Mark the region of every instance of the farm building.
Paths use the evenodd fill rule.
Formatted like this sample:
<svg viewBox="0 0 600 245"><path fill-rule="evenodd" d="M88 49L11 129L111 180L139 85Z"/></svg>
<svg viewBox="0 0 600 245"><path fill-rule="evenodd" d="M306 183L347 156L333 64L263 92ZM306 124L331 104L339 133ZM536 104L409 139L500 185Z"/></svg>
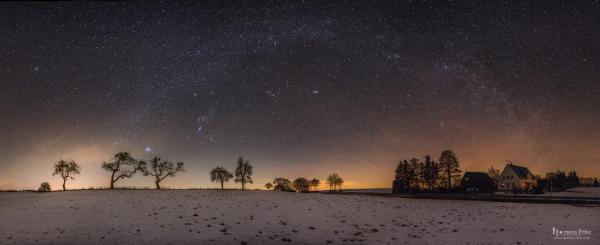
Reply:
<svg viewBox="0 0 600 245"><path fill-rule="evenodd" d="M479 192L491 192L495 191L495 184L494 182L487 173L479 172L465 172L460 183L463 190L473 190Z"/></svg>
<svg viewBox="0 0 600 245"><path fill-rule="evenodd" d="M537 186L537 181L534 175L525 167L515 165L512 163L508 163L503 170L500 176L498 183L498 189L506 191L511 190L520 190L522 191L531 190Z"/></svg>

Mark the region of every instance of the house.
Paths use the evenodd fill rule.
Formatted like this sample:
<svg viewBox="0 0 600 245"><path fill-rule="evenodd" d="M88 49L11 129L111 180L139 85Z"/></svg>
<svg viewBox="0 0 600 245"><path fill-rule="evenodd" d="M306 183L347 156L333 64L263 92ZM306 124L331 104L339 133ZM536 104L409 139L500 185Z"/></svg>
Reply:
<svg viewBox="0 0 600 245"><path fill-rule="evenodd" d="M510 161L505 167L500 175L498 182L498 190L502 190L506 191L511 190L531 190L537 186L537 181L534 175L525 167L515 165Z"/></svg>
<svg viewBox="0 0 600 245"><path fill-rule="evenodd" d="M495 184L494 182L487 173L479 172L465 172L462 178L460 183L462 189L466 191L470 190L474 190L478 192L495 192Z"/></svg>

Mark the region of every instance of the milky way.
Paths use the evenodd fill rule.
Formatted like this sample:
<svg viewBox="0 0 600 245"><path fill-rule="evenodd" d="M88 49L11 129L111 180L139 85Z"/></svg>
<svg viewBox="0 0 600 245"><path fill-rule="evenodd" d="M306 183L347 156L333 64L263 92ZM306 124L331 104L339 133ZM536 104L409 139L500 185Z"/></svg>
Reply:
<svg viewBox="0 0 600 245"><path fill-rule="evenodd" d="M345 177L348 187L388 187L397 160L432 153L436 158L443 149L454 149L464 170L483 171L492 165L501 168L508 159L520 163L540 174L557 169L575 169L583 176L600 175L600 33L600 3L592 1L550 1L514 3L499 1L485 4L465 1L406 2L396 1L369 3L358 1L335 1L284 3L253 1L243 4L225 1L210 3L168 2L0 3L0 188L33 188L43 181L56 181L50 174L51 163L61 158L74 159L84 168L73 185L84 187L106 185L106 176L98 166L119 151L128 151L138 158L149 158L154 154L185 163L188 171L166 184L174 187L213 186L209 182L208 171L219 164L232 169L238 156L245 156L255 167L256 188L276 177L321 177L335 171ZM139 176L124 185L149 185L151 181Z"/></svg>

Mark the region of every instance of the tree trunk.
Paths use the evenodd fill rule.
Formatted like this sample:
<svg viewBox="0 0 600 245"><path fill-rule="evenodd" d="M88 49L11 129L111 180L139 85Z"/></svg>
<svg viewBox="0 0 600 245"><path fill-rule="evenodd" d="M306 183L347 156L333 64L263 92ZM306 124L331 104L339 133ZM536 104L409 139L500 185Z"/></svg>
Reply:
<svg viewBox="0 0 600 245"><path fill-rule="evenodd" d="M246 181L242 180L242 190L245 190L245 182Z"/></svg>
<svg viewBox="0 0 600 245"><path fill-rule="evenodd" d="M447 170L448 178L448 190L451 190L451 166L449 165Z"/></svg>
<svg viewBox="0 0 600 245"><path fill-rule="evenodd" d="M221 180L221 190L224 190L224 182L225 181Z"/></svg>
<svg viewBox="0 0 600 245"><path fill-rule="evenodd" d="M111 177L110 189L114 189L114 181L115 183L114 177L116 172L114 171L113 170Z"/></svg>
<svg viewBox="0 0 600 245"><path fill-rule="evenodd" d="M63 191L66 191L66 179L63 179L63 183L62 188L63 186Z"/></svg>
<svg viewBox="0 0 600 245"><path fill-rule="evenodd" d="M161 182L157 181L155 182L156 184L156 189L160 189L160 185L158 184Z"/></svg>

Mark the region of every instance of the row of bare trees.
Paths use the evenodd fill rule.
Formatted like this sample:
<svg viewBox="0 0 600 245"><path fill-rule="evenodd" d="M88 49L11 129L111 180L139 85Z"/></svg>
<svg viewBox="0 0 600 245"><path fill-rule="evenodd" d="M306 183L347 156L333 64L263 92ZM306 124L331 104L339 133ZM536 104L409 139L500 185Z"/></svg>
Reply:
<svg viewBox="0 0 600 245"><path fill-rule="evenodd" d="M114 155L113 159L108 162L104 162L101 167L106 171L110 173L110 189L114 189L115 183L120 180L133 177L135 173L140 172L145 176L150 176L154 177L156 189L161 189L160 183L168 177L174 177L176 173L185 171L183 162L174 163L160 158L156 156L147 163L142 160L138 160L134 158L127 152L121 152ZM74 179L74 176L81 173L81 167L74 161L59 160L54 166L54 170L53 175L60 175L63 180L63 190L66 190L66 183L68 179ZM237 167L235 173L235 183L242 183L242 190L246 190L246 183L253 183L251 176L253 172L253 166L249 164L249 161L240 157L237 163ZM223 184L233 178L233 174L223 167L217 167L210 172L211 181L221 183L221 189L223 189ZM50 187L48 183L44 181L38 190L43 191L49 191Z"/></svg>
<svg viewBox="0 0 600 245"><path fill-rule="evenodd" d="M327 178L327 183L329 186L330 191L341 191L341 188L344 182L344 180L336 173L332 173L334 174L330 174Z"/></svg>
<svg viewBox="0 0 600 245"><path fill-rule="evenodd" d="M242 183L242 190L245 190L246 184L249 183L253 183L252 177L253 170L253 166L249 164L249 161L244 159L240 157L237 162L237 166L235 172L235 183ZM228 182L232 178L234 177L233 174L223 167L216 167L211 171L210 176L212 182L219 182L221 185L221 189L224 189L224 182Z"/></svg>
<svg viewBox="0 0 600 245"><path fill-rule="evenodd" d="M167 160L164 160L156 156L149 161L149 164L142 160L135 159L127 152L121 152L114 155L111 161L102 163L101 168L110 173L110 189L113 189L116 182L123 179L130 178L137 172L141 172L145 176L153 176L155 180L156 189L160 189L160 183L168 177L174 177L176 173L185 171L183 162L174 163ZM54 171L52 175L59 175L63 180L62 188L66 191L66 183L68 179L74 179L74 176L81 173L81 167L73 160L66 161L61 159L54 164L53 169ZM50 190L49 184L45 182L41 185L39 190Z"/></svg>
<svg viewBox="0 0 600 245"><path fill-rule="evenodd" d="M288 179L279 177L274 179L272 183L267 183L263 186L268 190L272 189L276 191L290 191L294 190L300 192L304 192L317 191L318 187L321 183L320 179L315 178L308 180L307 178L303 177L296 178L293 182ZM341 191L341 187L344 182L342 178L335 172L327 177L327 183L330 187L330 191Z"/></svg>
<svg viewBox="0 0 600 245"><path fill-rule="evenodd" d="M120 180L131 178L139 171L145 176L150 176L154 177L156 189L161 189L160 183L168 177L173 177L179 172L185 171L183 162L174 163L160 158L156 156L147 162L133 158L128 152L121 152L114 155L111 161L102 163L101 168L110 173L110 189L114 189L116 183ZM237 162L237 166L234 173L230 172L225 168L221 166L215 167L210 173L210 177L212 182L220 183L222 189L224 189L224 183L235 177L235 183L241 183L242 190L245 190L248 183L252 184L253 166L244 158L240 157ZM309 180L303 177L299 177L292 182L284 178L275 178L273 182L265 184L265 188L283 191L288 191L295 190L301 192L305 192L316 191L321 182L316 178ZM54 170L53 175L59 175L63 180L63 190L66 190L66 183L68 179L74 179L74 176L81 173L81 167L74 161L59 160L54 165ZM344 181L336 172L327 177L327 183L330 187L330 191L340 191ZM43 191L49 191L50 187L48 183L44 181L38 190Z"/></svg>

